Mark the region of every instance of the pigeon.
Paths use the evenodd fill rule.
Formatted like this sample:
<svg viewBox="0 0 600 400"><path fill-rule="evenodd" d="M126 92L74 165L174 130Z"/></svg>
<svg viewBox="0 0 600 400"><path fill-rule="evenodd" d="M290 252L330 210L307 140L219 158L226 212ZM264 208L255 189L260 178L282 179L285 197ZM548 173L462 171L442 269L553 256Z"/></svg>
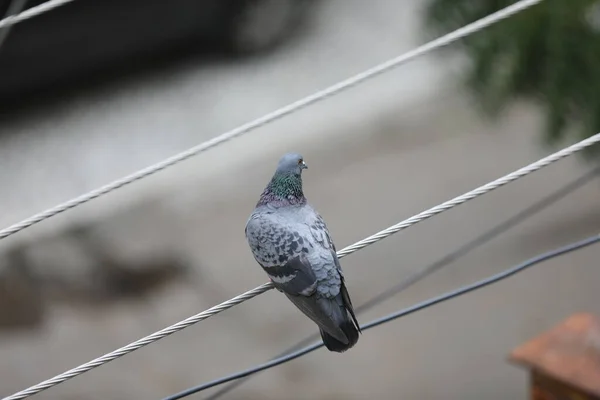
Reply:
<svg viewBox="0 0 600 400"><path fill-rule="evenodd" d="M361 330L353 309L335 247L323 218L308 203L303 192L301 175L303 170L308 168L301 154L295 153L287 153L279 161L275 173L261 195L245 226L245 236L255 259L266 273L277 290L285 294L298 309L318 325L323 342L329 351L341 353L351 348L357 343Z"/></svg>

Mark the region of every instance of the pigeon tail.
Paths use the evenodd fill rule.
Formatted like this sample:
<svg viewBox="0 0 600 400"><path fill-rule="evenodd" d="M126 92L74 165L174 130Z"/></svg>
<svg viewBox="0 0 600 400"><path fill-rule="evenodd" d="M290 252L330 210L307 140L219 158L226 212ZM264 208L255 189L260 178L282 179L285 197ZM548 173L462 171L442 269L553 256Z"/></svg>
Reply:
<svg viewBox="0 0 600 400"><path fill-rule="evenodd" d="M353 347L357 342L359 338L359 332L357 328L353 322L348 319L348 320L339 325L339 327L348 339L348 343L344 343L338 340L326 332L322 329L320 329L321 338L326 347L329 351L341 353Z"/></svg>
<svg viewBox="0 0 600 400"><path fill-rule="evenodd" d="M309 297L300 295L296 296L284 292L289 299L307 316L315 322L319 327L322 338L327 348L331 351L342 352L354 346L358 340L360 328L355 318L353 310L344 286L342 286L339 294L333 298L318 298L314 295Z"/></svg>
<svg viewBox="0 0 600 400"><path fill-rule="evenodd" d="M328 350L341 353L353 347L357 342L361 331L345 286L346 285L342 285L340 292L336 299L336 302L339 307L334 314L334 320L337 326L336 331L341 331L347 340L341 341L321 328L320 331L322 339Z"/></svg>

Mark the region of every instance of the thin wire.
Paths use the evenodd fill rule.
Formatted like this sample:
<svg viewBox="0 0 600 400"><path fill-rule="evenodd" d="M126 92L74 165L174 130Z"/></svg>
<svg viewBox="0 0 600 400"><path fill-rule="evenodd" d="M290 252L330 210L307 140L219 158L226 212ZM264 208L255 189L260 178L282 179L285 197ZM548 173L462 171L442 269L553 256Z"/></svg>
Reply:
<svg viewBox="0 0 600 400"><path fill-rule="evenodd" d="M600 171L600 167L596 167L551 193L535 203L493 227L474 239L468 242L429 265L411 275L399 283L378 294L365 302L355 310L357 314L365 312L407 289L431 274L455 261L519 224L523 222L564 198L597 177ZM239 386L255 375L250 375L234 381L209 396L205 400L215 400ZM277 359L308 345L320 337L316 333L306 337L271 359Z"/></svg>
<svg viewBox="0 0 600 400"><path fill-rule="evenodd" d="M404 229L452 208L496 189L510 182L514 181L563 158L578 152L600 141L600 133L561 150L507 175L446 202L432 208L379 232L343 249L337 253L339 259L386 238ZM269 282L202 312L136 341L128 345L79 366L8 397L2 400L14 400L23 399L52 387L125 355L188 327L272 289L273 285Z"/></svg>
<svg viewBox="0 0 600 400"><path fill-rule="evenodd" d="M339 254L340 257L347 255L385 238L406 228L468 201L487 193L547 166L559 160L600 142L600 132L590 137L518 170L514 172L471 191L423 212L388 228L343 249Z"/></svg>
<svg viewBox="0 0 600 400"><path fill-rule="evenodd" d="M5 398L2 400L11 400L24 399L75 377L141 348L163 338L183 329L244 301L254 297L271 289L273 287L268 283L246 292L218 305L161 330L118 349L63 373L51 379L42 382L25 390L19 392Z"/></svg>
<svg viewBox="0 0 600 400"><path fill-rule="evenodd" d="M578 250L590 245L600 242L600 234L598 234L537 256L523 263L512 268L482 280L416 304L410 307L388 315L370 322L360 327L364 331L379 326L394 320L414 313L423 310L432 306L501 281L535 265L542 262L573 251ZM165 398L162 400L178 400L196 393L222 384L237 379L251 375L264 370L269 369L305 355L324 346L322 341L313 344L305 348L271 361L206 383Z"/></svg>
<svg viewBox="0 0 600 400"><path fill-rule="evenodd" d="M413 50L387 61L313 94L274 111L266 115L157 163L75 198L39 213L0 231L0 239L3 239L52 217L139 180L147 177L218 145L282 118L308 106L341 92L367 80L397 67L411 60L487 27L499 21L541 2L543 0L523 0L452 32L427 43ZM0 21L0 27L3 27L2 22L6 20Z"/></svg>
<svg viewBox="0 0 600 400"><path fill-rule="evenodd" d="M28 0L12 0L9 5L6 14L5 18L13 16L21 12L25 6ZM0 47L1 49L8 36L11 30L11 26L3 28L0 28Z"/></svg>
<svg viewBox="0 0 600 400"><path fill-rule="evenodd" d="M0 29L2 28L9 27L21 22L42 14L64 5L70 3L75 0L49 0L37 6L32 7L25 11L18 14L6 17L0 21Z"/></svg>

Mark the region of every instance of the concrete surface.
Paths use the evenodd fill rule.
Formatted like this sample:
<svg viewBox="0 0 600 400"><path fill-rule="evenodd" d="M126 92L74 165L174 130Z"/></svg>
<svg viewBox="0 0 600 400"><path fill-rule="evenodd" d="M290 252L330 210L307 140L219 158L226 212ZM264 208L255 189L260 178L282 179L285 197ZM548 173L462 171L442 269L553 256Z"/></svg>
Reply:
<svg viewBox="0 0 600 400"><path fill-rule="evenodd" d="M103 221L114 226L115 240L151 250L166 241L198 267L192 284L174 284L148 298L95 307L80 305L53 307L45 327L35 332L0 336L0 395L9 394L119 347L266 281L263 271L253 262L243 235L243 226L281 151L301 150L310 167L305 176L305 194L326 219L339 248L535 160L550 152L539 145L540 118L533 107L519 103L495 124L482 120L459 90L437 86L445 76L439 60L430 57L346 95L223 146L152 179L38 228L28 237L51 232L77 218L107 216L113 209L130 214L130 220L115 215ZM156 81L132 83L117 92L85 96L25 121L14 121L10 128L27 135L13 136L11 158L0 158L11 166L0 179L36 177L35 189L23 181L6 201L13 213L2 217L6 223L176 151L283 103L412 46L419 2L339 2L328 2L314 31L285 54L244 66L185 68ZM600 248L593 247L546 263L504 282L364 333L355 349L341 355L321 351L262 374L224 398L239 399L512 399L526 398L527 374L504 360L511 349L577 311L600 313L598 263ZM44 399L158 399L187 387L265 360L316 329L277 292L271 292L38 396ZM417 226L342 260L354 304L359 304L582 173L583 165L574 157ZM496 272L550 248L599 231L598 184L591 184L515 229L358 319L362 322ZM136 213L126 208L137 198L155 202L154 212ZM136 234L127 228L138 224L145 231L165 232L165 236ZM224 109L231 110L230 118L205 118ZM277 60L299 66L296 71L277 68ZM13 154L25 144L32 144L28 155ZM335 59L342 66L336 71L323 68ZM36 168L24 166L32 159L40 161ZM284 75L302 73L302 82ZM217 78L229 73L229 81ZM47 141L54 145L34 147Z"/></svg>

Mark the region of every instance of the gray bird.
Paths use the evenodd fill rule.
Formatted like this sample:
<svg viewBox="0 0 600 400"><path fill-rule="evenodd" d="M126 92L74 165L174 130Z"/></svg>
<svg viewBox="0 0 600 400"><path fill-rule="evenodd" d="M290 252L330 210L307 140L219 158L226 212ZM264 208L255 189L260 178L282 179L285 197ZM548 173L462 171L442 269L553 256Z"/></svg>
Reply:
<svg viewBox="0 0 600 400"><path fill-rule="evenodd" d="M345 286L343 273L331 238L326 225L322 218L307 202L302 189L302 171L307 168L302 156L296 153L289 153L282 157L272 178L262 193L258 202L245 227L245 234L254 257L272 281L276 289L283 293L307 316L318 325L323 342L330 351L343 352L354 346L359 338L360 328L347 290Z"/></svg>

